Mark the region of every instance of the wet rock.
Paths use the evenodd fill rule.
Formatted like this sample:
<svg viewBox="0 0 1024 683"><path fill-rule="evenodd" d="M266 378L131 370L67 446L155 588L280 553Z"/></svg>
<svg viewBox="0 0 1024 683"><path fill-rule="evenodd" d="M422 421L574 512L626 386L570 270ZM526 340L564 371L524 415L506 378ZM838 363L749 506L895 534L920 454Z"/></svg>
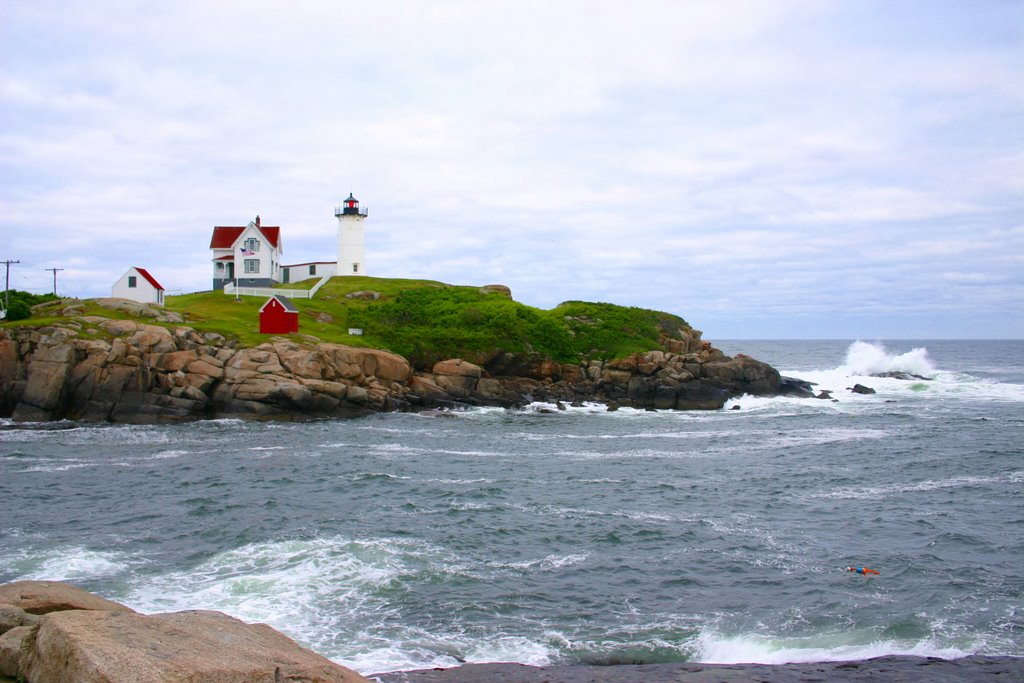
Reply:
<svg viewBox="0 0 1024 683"><path fill-rule="evenodd" d="M298 681L329 683L368 683L364 677L304 648L265 624L249 624L219 612L191 611L143 616L127 607L87 593L69 585L52 582L19 582L0 586L0 614L7 629L0 636L0 676L37 683L163 683L171 681L190 681L194 683L224 683Z"/></svg>
<svg viewBox="0 0 1024 683"><path fill-rule="evenodd" d="M890 378L904 380L922 380L929 381L935 378L928 377L901 371L892 371L888 372L872 374L871 377Z"/></svg>
<svg viewBox="0 0 1024 683"><path fill-rule="evenodd" d="M815 395L813 389L814 383L805 380L783 376L780 379L779 395L801 398L813 398Z"/></svg>
<svg viewBox="0 0 1024 683"><path fill-rule="evenodd" d="M876 390L872 388L862 385L858 383L853 386L848 390L854 393L866 395L875 394Z"/></svg>

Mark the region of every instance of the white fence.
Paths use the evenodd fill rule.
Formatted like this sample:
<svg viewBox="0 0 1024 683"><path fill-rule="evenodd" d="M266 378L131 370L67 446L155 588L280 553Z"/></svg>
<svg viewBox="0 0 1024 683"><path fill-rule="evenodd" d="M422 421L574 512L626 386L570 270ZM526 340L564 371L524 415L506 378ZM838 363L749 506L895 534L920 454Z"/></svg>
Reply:
<svg viewBox="0 0 1024 683"><path fill-rule="evenodd" d="M232 283L227 283L223 290L225 295L236 296L256 296L267 297L275 295L283 296L294 299L313 299L316 293L332 276L325 276L315 285L309 289L291 289L256 287L237 287Z"/></svg>

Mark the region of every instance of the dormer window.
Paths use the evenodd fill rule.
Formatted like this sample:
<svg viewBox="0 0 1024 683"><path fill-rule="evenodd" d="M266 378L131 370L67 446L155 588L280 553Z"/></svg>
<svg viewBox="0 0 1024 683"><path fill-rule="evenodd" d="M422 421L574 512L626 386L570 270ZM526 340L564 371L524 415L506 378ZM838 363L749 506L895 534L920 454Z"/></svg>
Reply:
<svg viewBox="0 0 1024 683"><path fill-rule="evenodd" d="M255 253L259 251L260 243L256 238L247 238L243 243L243 252Z"/></svg>

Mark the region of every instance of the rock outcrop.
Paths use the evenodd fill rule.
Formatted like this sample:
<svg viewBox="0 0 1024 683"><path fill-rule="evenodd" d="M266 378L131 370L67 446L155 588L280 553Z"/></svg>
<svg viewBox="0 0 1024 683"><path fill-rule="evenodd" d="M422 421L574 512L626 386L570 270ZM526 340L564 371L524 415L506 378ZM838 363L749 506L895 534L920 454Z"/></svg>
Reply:
<svg viewBox="0 0 1024 683"><path fill-rule="evenodd" d="M301 344L278 337L252 348L240 348L217 333L202 333L188 326L80 316L58 326L0 330L0 416L30 422L65 419L127 423L157 423L209 418L235 418L289 420L317 417L350 417L385 411L420 410L459 405L522 406L533 401L601 401L613 406L661 409L720 409L729 398L742 394L775 395L783 389L782 379L772 367L742 355L730 358L700 339L700 331L688 330L678 338L663 338L662 349L611 360L585 360L578 363L559 363L531 354L497 353L480 366L457 358L439 362L427 371L416 371L405 358L385 351L325 343Z"/></svg>
<svg viewBox="0 0 1024 683"><path fill-rule="evenodd" d="M310 683L368 683L364 677L306 649L267 625L246 623L222 613L210 611L189 611L143 616L129 608L62 583L39 581L22 581L0 586L0 677L42 683L168 683L187 680L193 683L303 682Z"/></svg>

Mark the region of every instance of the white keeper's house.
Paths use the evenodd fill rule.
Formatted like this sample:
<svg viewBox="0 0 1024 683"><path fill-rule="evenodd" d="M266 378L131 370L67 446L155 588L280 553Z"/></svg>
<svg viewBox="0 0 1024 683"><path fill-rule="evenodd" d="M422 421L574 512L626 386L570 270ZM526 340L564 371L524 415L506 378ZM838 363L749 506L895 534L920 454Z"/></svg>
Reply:
<svg viewBox="0 0 1024 683"><path fill-rule="evenodd" d="M365 275L365 236L363 222L367 216L367 209L360 209L358 200L351 194L334 210L337 221L337 261L315 261L286 265L280 264L283 251L280 226L262 226L259 215L246 226L214 226L210 245L213 270L213 289L223 289L229 283L239 287L269 287L279 283L293 283L314 278L318 279L326 276Z"/></svg>

